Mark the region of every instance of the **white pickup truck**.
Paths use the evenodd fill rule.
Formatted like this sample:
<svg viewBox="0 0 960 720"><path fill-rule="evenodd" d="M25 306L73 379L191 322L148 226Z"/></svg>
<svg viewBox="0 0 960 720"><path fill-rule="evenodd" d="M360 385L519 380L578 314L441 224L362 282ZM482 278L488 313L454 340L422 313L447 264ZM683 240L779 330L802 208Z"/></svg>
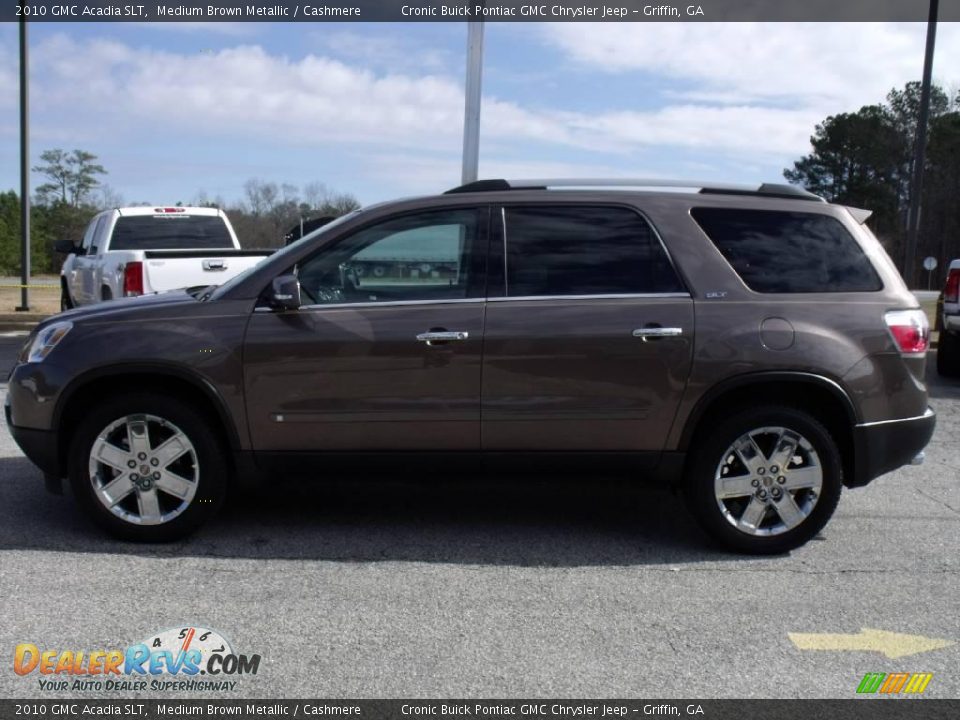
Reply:
<svg viewBox="0 0 960 720"><path fill-rule="evenodd" d="M112 299L166 291L193 286L219 285L267 257L272 250L242 250L225 213L218 209L194 207L146 207L118 208L104 211L92 218L78 247L69 241L58 242L54 249L67 255L61 271L61 308L66 309Z"/></svg>
<svg viewBox="0 0 960 720"><path fill-rule="evenodd" d="M949 265L946 283L938 304L938 314L936 327L939 331L939 336L937 354L937 369L939 374L948 377L960 377L960 259L953 259Z"/></svg>

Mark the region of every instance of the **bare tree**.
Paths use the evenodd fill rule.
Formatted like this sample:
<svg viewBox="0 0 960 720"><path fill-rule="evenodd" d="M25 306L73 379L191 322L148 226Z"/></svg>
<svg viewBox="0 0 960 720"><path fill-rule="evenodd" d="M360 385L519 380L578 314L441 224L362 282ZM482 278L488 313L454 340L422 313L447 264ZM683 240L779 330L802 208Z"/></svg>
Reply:
<svg viewBox="0 0 960 720"><path fill-rule="evenodd" d="M126 205L123 196L109 185L105 184L101 184L98 188L98 196L97 205L100 210L120 207Z"/></svg>

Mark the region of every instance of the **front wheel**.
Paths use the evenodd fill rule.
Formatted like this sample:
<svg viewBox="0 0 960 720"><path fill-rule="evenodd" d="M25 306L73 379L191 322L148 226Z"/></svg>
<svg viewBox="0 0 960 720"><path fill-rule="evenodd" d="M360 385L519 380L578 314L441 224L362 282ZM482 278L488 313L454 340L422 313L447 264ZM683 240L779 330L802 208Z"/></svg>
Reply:
<svg viewBox="0 0 960 720"><path fill-rule="evenodd" d="M63 311L73 309L74 305L69 295L69 293L65 286L61 286L61 291L60 310Z"/></svg>
<svg viewBox="0 0 960 720"><path fill-rule="evenodd" d="M842 490L841 456L836 444L822 424L808 413L789 407L768 406L742 410L723 420L693 440L697 447L691 447L685 489L689 507L705 531L727 548L740 552L755 554L774 554L786 552L804 544L824 527L834 512Z"/></svg>
<svg viewBox="0 0 960 720"><path fill-rule="evenodd" d="M71 445L69 460L69 476L75 496L93 520L110 533L123 539L146 542L169 541L181 538L194 531L214 514L221 504L225 493L227 469L222 448L205 417L180 400L144 392L116 398L100 405L86 416Z"/></svg>

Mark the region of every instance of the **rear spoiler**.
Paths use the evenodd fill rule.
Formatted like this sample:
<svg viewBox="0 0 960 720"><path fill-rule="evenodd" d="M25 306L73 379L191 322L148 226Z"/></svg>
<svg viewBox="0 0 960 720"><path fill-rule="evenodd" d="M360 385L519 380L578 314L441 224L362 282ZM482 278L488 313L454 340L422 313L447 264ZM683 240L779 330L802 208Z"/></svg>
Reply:
<svg viewBox="0 0 960 720"><path fill-rule="evenodd" d="M873 211L864 209L846 206L846 208L857 222L862 225L873 215Z"/></svg>

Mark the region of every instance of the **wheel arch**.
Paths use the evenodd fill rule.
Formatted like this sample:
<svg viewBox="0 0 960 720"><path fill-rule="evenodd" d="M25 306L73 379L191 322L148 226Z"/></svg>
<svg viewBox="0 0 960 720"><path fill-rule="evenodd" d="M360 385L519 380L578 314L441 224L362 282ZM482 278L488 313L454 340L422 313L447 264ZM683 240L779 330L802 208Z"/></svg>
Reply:
<svg viewBox="0 0 960 720"><path fill-rule="evenodd" d="M836 380L814 373L783 371L772 371L739 376L725 380L703 395L686 420L677 449L686 454L698 434L709 427L715 418L741 408L759 404L774 404L787 405L810 413L825 426L837 443L841 456L845 481L854 478L855 452L853 427L860 421L856 407L843 387Z"/></svg>
<svg viewBox="0 0 960 720"><path fill-rule="evenodd" d="M231 457L241 449L240 438L234 421L223 399L217 390L207 380L181 368L154 364L139 364L98 368L83 374L70 383L60 395L53 416L53 427L58 429L58 457L61 467L66 467L66 458L79 421L88 402L95 402L107 396L132 391L140 392L153 390L165 395L178 397L207 416Z"/></svg>

